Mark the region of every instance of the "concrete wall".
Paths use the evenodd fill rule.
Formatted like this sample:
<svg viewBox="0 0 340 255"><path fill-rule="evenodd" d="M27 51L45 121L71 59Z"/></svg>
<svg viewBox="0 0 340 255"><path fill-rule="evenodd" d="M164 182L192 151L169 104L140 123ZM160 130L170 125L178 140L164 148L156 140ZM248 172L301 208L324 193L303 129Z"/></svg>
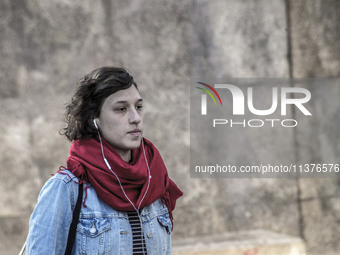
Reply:
<svg viewBox="0 0 340 255"><path fill-rule="evenodd" d="M172 177L184 191L185 195L178 203L175 213L175 241L184 237L243 230L264 229L299 236L305 239L310 254L339 251L340 182L336 179L303 179L299 180L279 179L190 179L189 174L189 90L190 78L208 74L218 77L340 77L339 23L340 3L335 0L283 0L265 1L207 0L161 1L157 0L127 1L54 0L50 1L32 0L5 0L0 3L0 30L2 34L0 42L0 142L0 209L0 250L13 254L17 251L26 234L28 218L34 207L37 195L44 182L65 162L70 144L57 133L64 126L62 121L65 103L69 101L75 87L75 82L86 73L99 66L115 64L126 66L134 76L146 101L145 117L146 129L145 136L151 139L161 151ZM340 154L338 129L340 105L330 105L330 112L323 117L325 125L314 123L309 130L296 130L285 138L289 151L285 156L297 163L319 158L339 162ZM252 140L253 146L257 146L262 140L260 135ZM334 90L334 99L338 98L339 92ZM274 142L282 143L282 137Z"/></svg>

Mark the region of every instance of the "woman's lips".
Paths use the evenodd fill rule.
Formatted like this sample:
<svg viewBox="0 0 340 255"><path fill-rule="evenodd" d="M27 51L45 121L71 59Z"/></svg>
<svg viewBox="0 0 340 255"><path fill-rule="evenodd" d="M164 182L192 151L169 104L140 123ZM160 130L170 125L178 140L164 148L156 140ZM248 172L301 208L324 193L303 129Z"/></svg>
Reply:
<svg viewBox="0 0 340 255"><path fill-rule="evenodd" d="M131 134L129 135L136 136L140 136L141 135L141 131L138 129L136 129L127 133Z"/></svg>

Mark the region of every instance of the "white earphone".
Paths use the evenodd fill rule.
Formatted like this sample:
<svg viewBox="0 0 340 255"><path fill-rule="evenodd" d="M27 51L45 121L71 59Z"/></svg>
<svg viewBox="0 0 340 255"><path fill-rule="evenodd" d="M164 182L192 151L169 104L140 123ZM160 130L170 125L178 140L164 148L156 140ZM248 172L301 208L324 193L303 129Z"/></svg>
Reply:
<svg viewBox="0 0 340 255"><path fill-rule="evenodd" d="M95 119L93 119L93 123L97 130L98 135L100 142L103 159L106 165L111 172L117 179L121 188L122 192L129 202L137 212L139 215L139 212L140 206L146 195L149 189L150 183L151 175L148 163L145 152L144 143L142 138L142 143L143 153L146 164L148 171L148 183L147 188L138 206L136 207L129 198L125 192L125 191L118 176L117 175L112 169L108 161L105 156L102 140L98 126Z"/></svg>
<svg viewBox="0 0 340 255"><path fill-rule="evenodd" d="M142 222L139 210L142 202L144 199L149 189L151 178L151 174L147 159L146 157L144 145L143 138L142 139L141 138L144 157L146 164L148 172L148 181L147 188L140 202L137 207L133 203L127 195L124 189L118 176L112 169L108 161L105 156L104 151L102 140L98 126L95 119L93 119L93 123L97 131L100 142L103 159L106 165L110 171L116 178L124 195L129 202L135 210L137 214L141 224L142 229L143 227ZM143 240L142 236L141 239L142 240ZM143 249L143 253L144 255L144 251Z"/></svg>
<svg viewBox="0 0 340 255"><path fill-rule="evenodd" d="M95 126L98 131L98 127L95 119L93 119L94 126Z"/></svg>

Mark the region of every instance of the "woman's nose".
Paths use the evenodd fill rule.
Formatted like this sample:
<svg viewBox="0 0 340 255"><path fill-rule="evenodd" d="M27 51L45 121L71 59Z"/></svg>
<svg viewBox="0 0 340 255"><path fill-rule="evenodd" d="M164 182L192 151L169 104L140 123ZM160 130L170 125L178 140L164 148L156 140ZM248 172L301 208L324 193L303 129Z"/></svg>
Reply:
<svg viewBox="0 0 340 255"><path fill-rule="evenodd" d="M136 109L132 109L130 112L130 114L129 119L130 123L137 123L137 124L141 122L142 118L142 113L138 112Z"/></svg>

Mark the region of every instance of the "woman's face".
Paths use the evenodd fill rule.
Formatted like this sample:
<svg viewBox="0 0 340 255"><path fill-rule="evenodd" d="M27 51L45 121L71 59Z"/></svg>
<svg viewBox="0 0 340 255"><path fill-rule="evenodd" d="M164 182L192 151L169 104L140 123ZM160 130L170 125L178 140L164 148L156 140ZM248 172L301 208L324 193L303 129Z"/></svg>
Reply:
<svg viewBox="0 0 340 255"><path fill-rule="evenodd" d="M101 108L99 117L95 119L102 135L110 144L123 158L130 153L131 150L139 147L141 141L143 129L143 113L142 111L143 101L138 91L134 85L133 85L127 89L116 92L105 99Z"/></svg>

